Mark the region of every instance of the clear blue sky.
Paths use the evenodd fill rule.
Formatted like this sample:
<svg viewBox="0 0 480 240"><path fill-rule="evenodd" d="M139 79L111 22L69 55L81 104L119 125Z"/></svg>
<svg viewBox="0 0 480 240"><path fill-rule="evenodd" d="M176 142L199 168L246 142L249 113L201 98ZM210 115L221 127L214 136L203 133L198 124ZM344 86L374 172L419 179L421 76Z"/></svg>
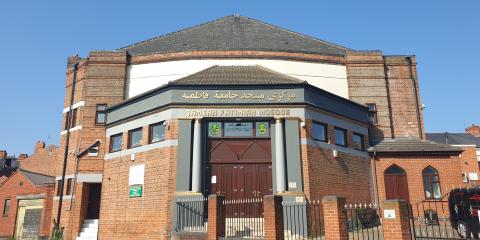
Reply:
<svg viewBox="0 0 480 240"><path fill-rule="evenodd" d="M156 36L236 13L358 50L381 50L386 54L415 54L417 58L422 100L427 106L424 116L427 132L448 131L461 133L468 124L480 122L478 71L480 66L480 1L420 1L416 0L388 1L252 1L245 0L197 1L37 1L5 0L0 3L0 149L6 149L10 154L32 153L35 140L44 140L48 143L58 144L64 95L66 63L67 56L77 54L85 58L90 50L115 49Z"/></svg>

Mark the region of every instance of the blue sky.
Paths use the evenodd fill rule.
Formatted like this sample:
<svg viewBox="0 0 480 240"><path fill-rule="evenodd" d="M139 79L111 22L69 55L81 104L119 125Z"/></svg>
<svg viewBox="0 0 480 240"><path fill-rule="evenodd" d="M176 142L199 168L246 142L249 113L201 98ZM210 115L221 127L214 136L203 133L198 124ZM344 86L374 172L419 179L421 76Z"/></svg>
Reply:
<svg viewBox="0 0 480 240"><path fill-rule="evenodd" d="M84 58L90 50L115 49L156 36L236 13L351 48L361 50L382 50L385 55L412 54L417 56L422 101L427 106L424 115L427 132L449 131L454 132L463 132L464 128L472 123L480 124L478 69L480 65L480 1L335 1L237 1L233 0L215 1L94 1L90 0L74 1L15 1L5 0L0 3L0 149L5 149L11 154L32 153L35 140L44 140L48 143L58 144L64 95L66 60L69 55L78 54Z"/></svg>

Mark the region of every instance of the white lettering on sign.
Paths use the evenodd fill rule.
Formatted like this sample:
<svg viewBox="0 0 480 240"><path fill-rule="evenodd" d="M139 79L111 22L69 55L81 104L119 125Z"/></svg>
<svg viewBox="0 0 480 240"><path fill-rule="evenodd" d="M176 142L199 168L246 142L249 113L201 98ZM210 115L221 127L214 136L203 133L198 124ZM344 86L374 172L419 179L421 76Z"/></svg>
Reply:
<svg viewBox="0 0 480 240"><path fill-rule="evenodd" d="M292 115L290 109L275 108L273 109L188 109L186 112L186 117L190 118L197 117L263 117L286 116Z"/></svg>
<svg viewBox="0 0 480 240"><path fill-rule="evenodd" d="M134 185L143 185L144 183L144 175L145 165L143 164L141 165L139 165L131 166L129 172L129 186Z"/></svg>
<svg viewBox="0 0 480 240"><path fill-rule="evenodd" d="M297 188L296 182L289 182L288 185L289 188Z"/></svg>
<svg viewBox="0 0 480 240"><path fill-rule="evenodd" d="M215 183L214 184L217 182L216 177L217 176L212 176L211 179L211 183Z"/></svg>
<svg viewBox="0 0 480 240"><path fill-rule="evenodd" d="M478 181L478 174L474 172L473 173L469 173L469 179L472 181Z"/></svg>
<svg viewBox="0 0 480 240"><path fill-rule="evenodd" d="M396 215L395 210L384 210L384 217L387 219L395 219L396 217Z"/></svg>
<svg viewBox="0 0 480 240"><path fill-rule="evenodd" d="M304 202L304 197L296 197L295 200L297 203L301 203Z"/></svg>

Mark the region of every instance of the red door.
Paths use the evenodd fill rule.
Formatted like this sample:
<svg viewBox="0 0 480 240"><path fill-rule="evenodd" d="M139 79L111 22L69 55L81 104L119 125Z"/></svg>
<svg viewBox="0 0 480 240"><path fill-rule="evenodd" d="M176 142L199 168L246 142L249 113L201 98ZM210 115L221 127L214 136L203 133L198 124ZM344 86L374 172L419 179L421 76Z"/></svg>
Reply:
<svg viewBox="0 0 480 240"><path fill-rule="evenodd" d="M405 171L401 168L395 165L393 165L386 170L384 174L385 191L387 200L396 199L402 199L409 202L409 198L408 185L407 177Z"/></svg>

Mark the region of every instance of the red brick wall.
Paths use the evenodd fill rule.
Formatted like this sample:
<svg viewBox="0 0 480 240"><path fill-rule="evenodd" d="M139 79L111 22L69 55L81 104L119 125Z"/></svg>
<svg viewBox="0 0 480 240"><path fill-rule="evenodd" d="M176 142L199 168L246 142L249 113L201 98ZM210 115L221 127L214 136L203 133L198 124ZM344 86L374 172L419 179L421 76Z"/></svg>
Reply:
<svg viewBox="0 0 480 240"><path fill-rule="evenodd" d="M51 176L55 176L55 167L56 159L58 151L58 148L54 146L48 147L50 148L45 148L45 143L41 141L38 141L35 146L34 153L30 156L20 161L20 168L26 170Z"/></svg>
<svg viewBox="0 0 480 240"><path fill-rule="evenodd" d="M463 186L461 175L461 168L459 156L439 156L432 155L428 156L377 156L375 160L376 168L376 176L378 184L378 191L380 203L386 199L385 195L384 172L387 168L395 164L402 168L406 171L408 184L410 203L417 203L425 199L424 187L422 177L422 172L424 168L431 166L439 172L441 191L442 195L447 194L452 188Z"/></svg>
<svg viewBox="0 0 480 240"><path fill-rule="evenodd" d="M465 130L466 132L471 134L477 137L480 137L480 126L473 124L471 126L466 128Z"/></svg>
<svg viewBox="0 0 480 240"><path fill-rule="evenodd" d="M12 175L9 179L0 186L0 236L13 236L16 218L18 202L16 198L17 196L30 195L45 194L43 210L42 211L42 217L40 229L40 236L48 236L51 228L52 196L54 188L53 186L35 186L21 173L17 171L16 173ZM11 199L10 204L10 210L8 216L1 215L3 212L5 200L7 198Z"/></svg>

